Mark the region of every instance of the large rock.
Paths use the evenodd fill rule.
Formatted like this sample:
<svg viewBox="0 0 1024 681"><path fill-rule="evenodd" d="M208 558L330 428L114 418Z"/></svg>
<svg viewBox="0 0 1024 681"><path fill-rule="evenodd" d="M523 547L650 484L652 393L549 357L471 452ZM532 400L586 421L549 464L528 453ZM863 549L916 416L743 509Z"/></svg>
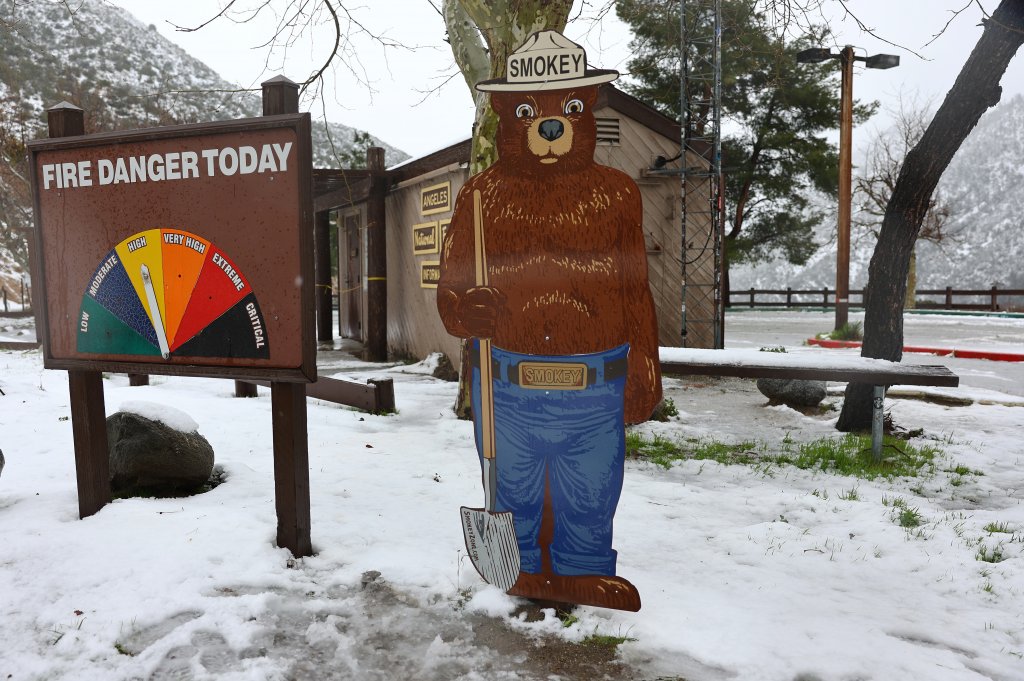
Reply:
<svg viewBox="0 0 1024 681"><path fill-rule="evenodd" d="M826 397L826 385L824 381L818 381L798 379L786 379L760 378L756 383L758 390L774 404L783 404L796 408L806 408L818 406Z"/></svg>
<svg viewBox="0 0 1024 681"><path fill-rule="evenodd" d="M195 491L209 480L214 466L214 453L208 441L196 431L186 432L132 412L120 411L106 418L111 488L113 492L127 494L177 495Z"/></svg>

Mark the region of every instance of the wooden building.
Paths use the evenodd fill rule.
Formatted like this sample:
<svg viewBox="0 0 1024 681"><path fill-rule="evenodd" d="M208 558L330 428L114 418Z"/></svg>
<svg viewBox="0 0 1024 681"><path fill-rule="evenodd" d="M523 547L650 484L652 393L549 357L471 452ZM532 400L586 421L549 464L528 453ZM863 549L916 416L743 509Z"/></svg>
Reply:
<svg viewBox="0 0 1024 681"><path fill-rule="evenodd" d="M447 334L436 311L436 287L439 268L441 239L452 214L455 198L468 176L471 144L468 140L385 170L381 156L371 157L369 171L316 171L315 209L321 244L332 211L338 231L338 302L340 336L364 342L368 358L382 360L388 355L421 358L433 352L443 352L455 360L459 355L459 340ZM677 123L609 84L601 88L596 111L598 138L595 161L630 174L642 192L650 283L659 321L659 343L663 346L682 345L681 191L679 174L654 169L656 158L675 158L681 148ZM328 262L321 248L318 267L320 339L331 339ZM678 162L667 165L678 169Z"/></svg>

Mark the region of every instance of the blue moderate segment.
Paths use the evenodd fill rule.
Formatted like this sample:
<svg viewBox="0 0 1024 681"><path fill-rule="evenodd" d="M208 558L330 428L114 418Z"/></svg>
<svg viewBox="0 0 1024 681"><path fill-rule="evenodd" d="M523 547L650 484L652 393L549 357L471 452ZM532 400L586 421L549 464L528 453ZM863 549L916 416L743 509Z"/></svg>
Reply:
<svg viewBox="0 0 1024 681"><path fill-rule="evenodd" d="M135 289L115 251L110 251L96 270L93 277L89 281L85 295L92 298L127 326L155 346L158 346L157 336L149 317Z"/></svg>

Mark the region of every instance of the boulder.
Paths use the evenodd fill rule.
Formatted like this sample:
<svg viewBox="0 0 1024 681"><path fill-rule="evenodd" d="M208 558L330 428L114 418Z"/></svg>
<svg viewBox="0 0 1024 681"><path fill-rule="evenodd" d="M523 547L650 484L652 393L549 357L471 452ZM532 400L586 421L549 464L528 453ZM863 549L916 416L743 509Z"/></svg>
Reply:
<svg viewBox="0 0 1024 681"><path fill-rule="evenodd" d="M786 379L760 378L756 383L758 389L773 404L783 404L795 408L806 408L818 406L826 397L826 385L824 381L820 381L797 379Z"/></svg>
<svg viewBox="0 0 1024 681"><path fill-rule="evenodd" d="M142 494L161 496L187 494L195 491L209 480L214 466L214 452L208 441L196 431L187 432L132 412L120 411L106 418L111 488L113 492L127 495Z"/></svg>
<svg viewBox="0 0 1024 681"><path fill-rule="evenodd" d="M455 382L459 380L459 372L446 354L440 354L434 371L432 372L432 376L441 380L449 382Z"/></svg>

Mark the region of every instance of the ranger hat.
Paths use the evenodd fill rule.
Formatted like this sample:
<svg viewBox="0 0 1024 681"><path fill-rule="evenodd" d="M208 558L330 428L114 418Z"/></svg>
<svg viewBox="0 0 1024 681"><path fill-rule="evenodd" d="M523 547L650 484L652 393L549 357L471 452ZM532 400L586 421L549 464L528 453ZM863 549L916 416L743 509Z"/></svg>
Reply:
<svg viewBox="0 0 1024 681"><path fill-rule="evenodd" d="M476 89L483 91L499 91L512 92L554 90L605 83L616 79L620 74L614 70L587 69L586 51L580 46L553 29L532 33L521 46L507 57L506 77L482 81L476 84Z"/></svg>

